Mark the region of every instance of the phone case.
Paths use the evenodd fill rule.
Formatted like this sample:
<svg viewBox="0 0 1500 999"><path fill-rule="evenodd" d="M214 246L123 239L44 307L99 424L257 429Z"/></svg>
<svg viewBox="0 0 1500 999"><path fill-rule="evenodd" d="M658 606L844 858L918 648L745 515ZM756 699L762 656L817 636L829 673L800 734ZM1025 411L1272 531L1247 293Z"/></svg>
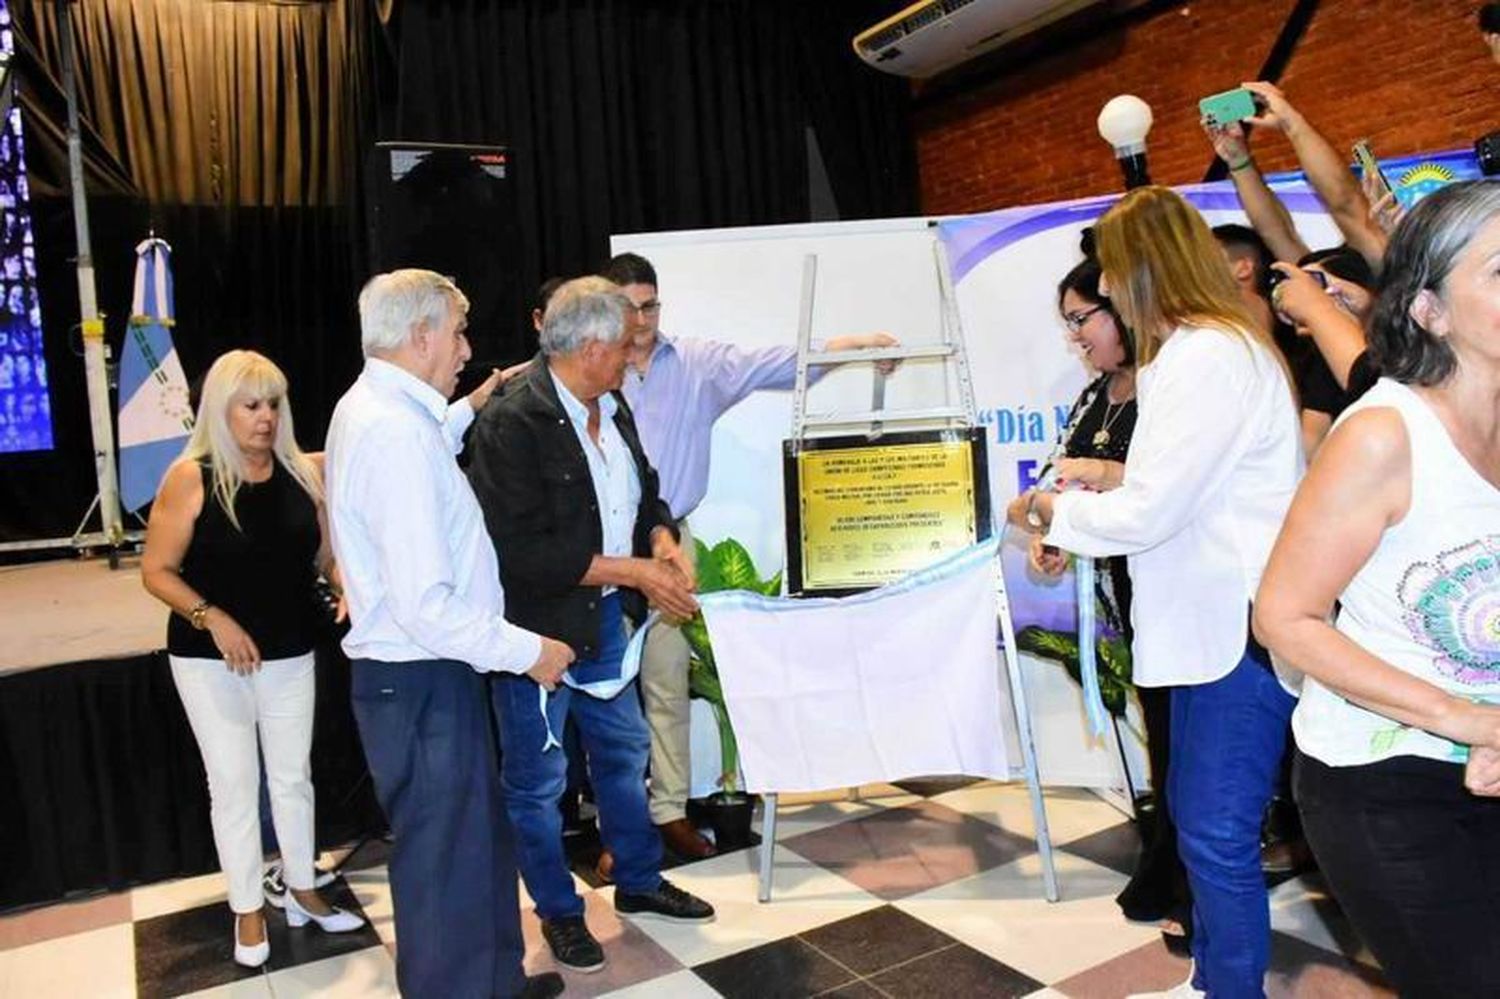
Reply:
<svg viewBox="0 0 1500 999"><path fill-rule="evenodd" d="M1254 116L1257 112L1253 96L1250 91L1240 88L1202 98L1199 103L1200 113L1202 117L1222 126Z"/></svg>

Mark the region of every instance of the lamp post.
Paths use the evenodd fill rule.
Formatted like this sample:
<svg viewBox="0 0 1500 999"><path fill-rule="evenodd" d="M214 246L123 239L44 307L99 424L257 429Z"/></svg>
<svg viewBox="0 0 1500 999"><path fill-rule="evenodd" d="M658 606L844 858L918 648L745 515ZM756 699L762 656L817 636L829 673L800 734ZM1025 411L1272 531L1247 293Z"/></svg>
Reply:
<svg viewBox="0 0 1500 999"><path fill-rule="evenodd" d="M1151 107L1135 95L1115 96L1103 106L1098 116L1097 125L1099 133L1112 146L1122 172L1127 191L1151 183L1147 167L1145 138L1153 122Z"/></svg>

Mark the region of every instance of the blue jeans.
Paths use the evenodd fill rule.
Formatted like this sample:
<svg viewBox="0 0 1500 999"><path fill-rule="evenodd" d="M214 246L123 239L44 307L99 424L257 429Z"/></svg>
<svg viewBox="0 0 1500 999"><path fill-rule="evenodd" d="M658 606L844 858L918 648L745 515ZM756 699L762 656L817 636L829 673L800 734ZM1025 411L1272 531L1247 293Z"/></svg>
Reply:
<svg viewBox="0 0 1500 999"><path fill-rule="evenodd" d="M1269 961L1270 928L1268 898L1260 862L1260 830L1263 816L1276 784L1295 698L1285 692L1260 656L1248 652L1228 675L1213 682L1172 689L1172 739L1168 795L1178 833L1178 851L1187 870L1193 897L1195 986L1217 999L1263 996L1263 977Z"/></svg>
<svg viewBox="0 0 1500 999"><path fill-rule="evenodd" d="M660 885L661 839L648 814L645 778L651 739L641 711L637 687L632 683L611 700L598 699L560 684L547 698L547 716L553 733L562 733L568 717L577 725L598 810L601 839L615 857L613 877L620 891L652 892ZM501 783L516 839L518 864L539 916L547 920L583 915L584 903L577 895L564 852L559 801L567 782L568 759L561 748L542 749L548 737L539 708L538 685L527 676L498 674L490 689L499 727L502 756Z"/></svg>

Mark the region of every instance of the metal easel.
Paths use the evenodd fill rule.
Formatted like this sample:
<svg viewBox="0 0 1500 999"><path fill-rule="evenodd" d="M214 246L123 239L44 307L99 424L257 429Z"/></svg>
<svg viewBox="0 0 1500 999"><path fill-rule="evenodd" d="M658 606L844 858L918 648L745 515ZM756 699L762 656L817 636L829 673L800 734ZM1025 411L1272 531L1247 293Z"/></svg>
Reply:
<svg viewBox="0 0 1500 999"><path fill-rule="evenodd" d="M835 352L813 350L811 332L817 273L817 254L804 256L798 335L798 357L793 402L792 439L799 441L821 436L863 432L873 440L893 426L905 429L968 429L977 425L977 413L960 319L944 246L934 237L932 247L941 300L941 338L936 344L858 349ZM867 410L820 413L807 412L808 369L812 365L862 363L907 360L937 360L944 364L943 405L889 410L885 403L886 375L875 368L871 407ZM1014 628L1003 578L997 573L999 626L1025 775L1029 790L1046 897L1055 902L1059 897L1051 842L1036 758L1033 730L1017 650ZM777 818L777 793L764 793L758 899L763 903L771 900ZM950 398L950 367L959 397L956 404Z"/></svg>

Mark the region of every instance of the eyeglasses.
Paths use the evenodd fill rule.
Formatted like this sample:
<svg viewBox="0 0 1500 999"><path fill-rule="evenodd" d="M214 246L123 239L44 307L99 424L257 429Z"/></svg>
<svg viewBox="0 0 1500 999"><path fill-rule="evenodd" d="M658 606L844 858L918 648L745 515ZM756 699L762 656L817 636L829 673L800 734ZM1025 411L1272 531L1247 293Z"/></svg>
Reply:
<svg viewBox="0 0 1500 999"><path fill-rule="evenodd" d="M660 314L663 304L658 300L650 300L639 305L627 302L626 311L642 318L654 317Z"/></svg>
<svg viewBox="0 0 1500 999"><path fill-rule="evenodd" d="M1091 317L1106 308L1101 304L1084 310L1068 314L1064 314L1063 321L1067 329L1072 333L1078 333Z"/></svg>

